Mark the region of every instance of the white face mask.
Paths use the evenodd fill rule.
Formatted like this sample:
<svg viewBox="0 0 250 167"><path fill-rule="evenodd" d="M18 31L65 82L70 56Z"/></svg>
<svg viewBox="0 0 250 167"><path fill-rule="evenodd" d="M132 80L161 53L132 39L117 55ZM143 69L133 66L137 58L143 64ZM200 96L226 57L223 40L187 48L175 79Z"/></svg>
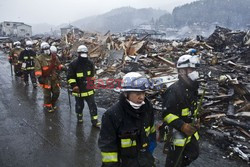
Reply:
<svg viewBox="0 0 250 167"><path fill-rule="evenodd" d="M30 47L26 47L26 50L31 50L33 48Z"/></svg>
<svg viewBox="0 0 250 167"><path fill-rule="evenodd" d="M16 46L16 48L22 48L20 46Z"/></svg>
<svg viewBox="0 0 250 167"><path fill-rule="evenodd" d="M85 58L89 57L88 56L86 53L82 53L81 52L80 57Z"/></svg>
<svg viewBox="0 0 250 167"><path fill-rule="evenodd" d="M194 71L192 72L187 75L192 81L197 81L195 80L199 79L199 75L198 71Z"/></svg>
<svg viewBox="0 0 250 167"><path fill-rule="evenodd" d="M48 54L50 54L50 50L44 50L44 54L50 55Z"/></svg>
<svg viewBox="0 0 250 167"><path fill-rule="evenodd" d="M134 103L131 101L127 100L131 106L135 109L139 109L141 106L145 104L145 102L143 100L142 103L138 104Z"/></svg>

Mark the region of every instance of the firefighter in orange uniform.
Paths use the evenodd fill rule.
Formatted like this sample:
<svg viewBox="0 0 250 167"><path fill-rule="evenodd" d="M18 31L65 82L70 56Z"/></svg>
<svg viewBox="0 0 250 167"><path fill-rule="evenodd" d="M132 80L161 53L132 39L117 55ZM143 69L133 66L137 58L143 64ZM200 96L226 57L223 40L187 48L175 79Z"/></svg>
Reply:
<svg viewBox="0 0 250 167"><path fill-rule="evenodd" d="M57 49L54 45L50 47L48 43L46 42L42 42L41 47L41 49L43 53L37 57L35 64L35 74L38 78L39 83L42 88L43 88L44 98L44 107L46 111L51 112L55 111L57 107L56 106L56 102L58 98L60 93L59 76L59 72L63 67L63 66L60 62L57 56Z"/></svg>

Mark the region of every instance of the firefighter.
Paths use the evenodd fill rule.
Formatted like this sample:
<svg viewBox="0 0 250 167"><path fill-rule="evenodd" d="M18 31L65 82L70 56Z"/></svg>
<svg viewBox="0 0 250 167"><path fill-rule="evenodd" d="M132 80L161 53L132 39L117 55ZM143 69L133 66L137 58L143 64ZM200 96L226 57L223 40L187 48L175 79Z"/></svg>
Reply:
<svg viewBox="0 0 250 167"><path fill-rule="evenodd" d="M136 72L131 72L126 74L123 78L122 87L122 93L120 94L119 101L110 108L105 112L102 118L102 122L98 145L101 151L102 159L102 167L118 167L122 166L127 167L150 167L155 166L154 162L154 158L152 154L156 146L156 134L154 122L154 115L152 106L149 100L145 96L145 91L147 88L148 80L140 74Z"/></svg>
<svg viewBox="0 0 250 167"><path fill-rule="evenodd" d="M9 55L9 63L14 66L14 70L15 76L20 77L22 76L21 67L19 63L18 64L18 60L20 53L24 50L21 47L21 43L18 41L17 41L13 43L14 47L11 51Z"/></svg>
<svg viewBox="0 0 250 167"><path fill-rule="evenodd" d="M36 58L36 54L32 49L32 45L33 45L32 41L28 41L30 40L26 41L26 45L25 50L23 50L20 54L20 55L18 59L18 63L22 66L21 67L23 74L25 85L29 85L29 75L34 88L38 87L37 86L36 79L34 71L34 64L35 66L34 59Z"/></svg>
<svg viewBox="0 0 250 167"><path fill-rule="evenodd" d="M93 63L93 62L88 59L88 48L84 45L80 45L77 49L78 57L73 60L69 65L68 70L68 81L70 85L72 88L72 95L75 96L75 110L77 117L77 121L79 124L83 123L83 117L84 101L86 101L88 105L91 118L92 125L95 127L100 127L100 122L98 121L97 108L94 97L94 90L92 87L88 87L89 83L94 80L95 71L95 67Z"/></svg>
<svg viewBox="0 0 250 167"><path fill-rule="evenodd" d="M45 111L52 112L56 110L56 103L60 93L59 76L59 72L63 67L60 62L57 56L57 49L54 45L50 47L48 43L42 41L41 46L42 54L38 56L35 62L35 74L38 78L39 83L42 88L43 88L44 98L44 105Z"/></svg>
<svg viewBox="0 0 250 167"><path fill-rule="evenodd" d="M170 127L172 135L167 137L171 137L170 143L168 146L168 151L166 161L166 167L180 167L187 166L198 157L199 153L199 146L198 142L199 138L198 129L199 125L198 121L194 121L197 119L198 93L198 84L197 80L199 76L197 69L200 63L198 56L187 55L183 55L178 59L177 64L178 76L179 80L169 87L163 95L163 118L165 123Z"/></svg>

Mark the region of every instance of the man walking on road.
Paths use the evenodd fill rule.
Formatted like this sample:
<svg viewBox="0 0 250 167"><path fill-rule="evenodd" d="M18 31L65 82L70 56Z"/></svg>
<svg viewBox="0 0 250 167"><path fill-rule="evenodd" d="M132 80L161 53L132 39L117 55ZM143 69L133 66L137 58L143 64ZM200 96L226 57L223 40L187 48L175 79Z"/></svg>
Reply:
<svg viewBox="0 0 250 167"><path fill-rule="evenodd" d="M69 65L68 72L68 81L70 85L72 88L72 95L76 96L75 97L76 104L75 105L75 111L77 115L77 120L79 124L83 123L83 117L84 101L86 100L87 103L89 108L89 113L90 111L92 125L95 127L100 127L100 122L98 121L97 108L94 97L94 89L92 88L88 88L87 83L94 80L95 71L95 67L93 63L93 62L88 59L88 48L84 45L80 45L77 50L78 56L77 58L72 61Z"/></svg>
<svg viewBox="0 0 250 167"><path fill-rule="evenodd" d="M198 95L198 86L197 79L199 78L199 74L196 70L200 63L198 57L199 56L183 55L178 59L177 64L178 74L179 80L169 87L163 96L163 114L164 122L169 125L172 130L168 133L172 134L168 150L166 161L166 167L182 167L187 166L199 156L199 146L198 142L199 138L198 130L199 128L199 124L197 120L196 122L197 117Z"/></svg>
<svg viewBox="0 0 250 167"><path fill-rule="evenodd" d="M32 49L32 45L33 45L32 41L28 41L30 40L26 41L26 49L21 52L19 57L18 62L21 66L22 72L23 70L24 80L25 84L28 85L29 83L29 75L30 77L34 88L38 87L37 86L36 79L34 71L34 65L35 67L34 59L36 58L36 54Z"/></svg>
<svg viewBox="0 0 250 167"><path fill-rule="evenodd" d="M35 62L35 74L38 78L39 83L42 88L43 88L44 98L44 107L48 112L52 112L57 109L56 108L56 102L59 96L60 92L60 87L59 82L60 84L59 77L59 72L62 68L63 67L60 62L57 56L57 49L54 45L50 47L48 43L44 42L41 45L42 54L38 56Z"/></svg>
<svg viewBox="0 0 250 167"><path fill-rule="evenodd" d="M102 166L105 167L155 167L154 158L152 154L156 146L156 134L154 122L154 116L153 109L152 105L149 100L145 98L145 93L148 84L148 80L140 74L135 72L130 72L123 77L122 90L119 101L110 108L105 112L102 118L102 123L98 145L101 150L102 160Z"/></svg>
<svg viewBox="0 0 250 167"><path fill-rule="evenodd" d="M15 76L20 77L22 76L21 67L19 63L18 64L18 59L20 55L20 53L24 50L21 47L21 43L18 41L14 42L14 48L10 51L9 58L9 63L14 66L14 70Z"/></svg>

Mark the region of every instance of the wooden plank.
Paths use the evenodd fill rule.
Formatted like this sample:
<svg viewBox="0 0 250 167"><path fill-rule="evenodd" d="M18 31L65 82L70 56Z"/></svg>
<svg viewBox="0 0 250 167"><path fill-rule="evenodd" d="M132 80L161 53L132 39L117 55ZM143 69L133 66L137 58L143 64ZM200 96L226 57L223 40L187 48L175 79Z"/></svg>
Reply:
<svg viewBox="0 0 250 167"><path fill-rule="evenodd" d="M172 62L162 57L157 55L156 58L160 59L161 60L165 63L172 67L175 67L175 63Z"/></svg>

